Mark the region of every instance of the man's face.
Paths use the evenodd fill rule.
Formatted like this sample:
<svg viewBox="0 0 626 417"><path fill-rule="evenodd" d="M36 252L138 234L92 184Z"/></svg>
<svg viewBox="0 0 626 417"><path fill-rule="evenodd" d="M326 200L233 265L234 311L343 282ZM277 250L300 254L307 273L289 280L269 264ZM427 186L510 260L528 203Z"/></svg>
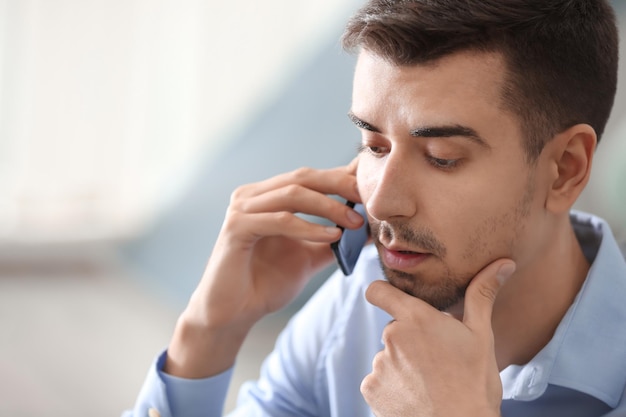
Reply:
<svg viewBox="0 0 626 417"><path fill-rule="evenodd" d="M395 66L368 52L362 51L356 67L351 118L362 132L362 145L357 174L360 193L368 213L374 241L378 249L384 273L393 285L443 310L461 301L467 286L476 273L493 260L506 255L516 260L527 257L534 226L543 206L536 184L535 167L526 162L519 123L513 114L503 110L500 99L504 76L504 65L498 54L464 52L451 55L431 64L406 67Z"/></svg>

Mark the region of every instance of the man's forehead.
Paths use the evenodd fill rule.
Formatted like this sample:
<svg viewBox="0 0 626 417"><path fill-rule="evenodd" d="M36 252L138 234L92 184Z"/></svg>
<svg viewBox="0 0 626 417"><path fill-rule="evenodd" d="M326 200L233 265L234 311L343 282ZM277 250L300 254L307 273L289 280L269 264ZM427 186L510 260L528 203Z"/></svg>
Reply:
<svg viewBox="0 0 626 417"><path fill-rule="evenodd" d="M457 67L462 64L462 68L474 67L481 67L487 69L492 72L504 71L506 67L505 59L502 53L495 51L485 51L473 49L461 50L445 55L436 59L425 61L410 65L399 64L391 60L363 47L358 53L357 62L357 66L386 66L390 68L411 68L420 67L426 69L440 69L448 67Z"/></svg>
<svg viewBox="0 0 626 417"><path fill-rule="evenodd" d="M500 107L505 89L506 75L504 60L500 54L474 51L463 51L451 54L425 64L399 65L390 62L386 59L364 49L359 55L354 77L353 105L362 100L370 101L375 100L402 100L403 96L405 101L424 98L441 102L446 101L451 104L463 101L485 102Z"/></svg>
<svg viewBox="0 0 626 417"><path fill-rule="evenodd" d="M492 145L491 141L498 138L503 130L509 132L508 136L521 136L519 117L504 105L504 88L507 76L503 58L499 53L471 51L462 51L425 64L399 66L364 49L360 54L355 75L351 114L366 124L386 133L395 128L403 132L413 132L426 127L429 133L411 136L432 136L431 131L444 132L440 137L451 136L450 131L458 132L453 136L478 137L483 144ZM473 134L458 134L459 125Z"/></svg>

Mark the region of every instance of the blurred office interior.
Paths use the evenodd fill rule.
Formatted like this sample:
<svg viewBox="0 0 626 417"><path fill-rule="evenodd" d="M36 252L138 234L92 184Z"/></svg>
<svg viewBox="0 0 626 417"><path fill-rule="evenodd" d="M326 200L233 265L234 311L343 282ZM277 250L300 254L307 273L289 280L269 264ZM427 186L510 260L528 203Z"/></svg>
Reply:
<svg viewBox="0 0 626 417"><path fill-rule="evenodd" d="M354 58L340 50L339 38L346 20L362 2L357 0L273 1L127 0L0 0L0 416L111 416L131 407L153 358L166 346L177 316L199 280L217 234L231 191L237 186L302 166L330 167L346 163L353 157L360 136L345 116L349 107ZM613 115L599 148L591 181L576 208L596 213L607 219L619 237L626 240L626 91L621 83ZM244 348L226 407L232 408L238 383L256 376L261 358L270 350L277 331L329 272L320 275L293 305L259 323ZM626 5L614 0L622 28L626 28Z"/></svg>

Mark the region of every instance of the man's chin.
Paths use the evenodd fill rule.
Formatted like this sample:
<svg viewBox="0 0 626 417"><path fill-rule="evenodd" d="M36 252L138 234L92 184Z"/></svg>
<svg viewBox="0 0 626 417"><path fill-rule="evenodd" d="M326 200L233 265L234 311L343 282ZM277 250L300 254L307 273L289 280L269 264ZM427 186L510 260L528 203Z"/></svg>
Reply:
<svg viewBox="0 0 626 417"><path fill-rule="evenodd" d="M422 300L440 311L447 311L463 301L467 285L455 285L450 279L443 279L437 282L437 285L430 285L417 276L403 272L391 270L383 268L384 274L389 283L407 294Z"/></svg>

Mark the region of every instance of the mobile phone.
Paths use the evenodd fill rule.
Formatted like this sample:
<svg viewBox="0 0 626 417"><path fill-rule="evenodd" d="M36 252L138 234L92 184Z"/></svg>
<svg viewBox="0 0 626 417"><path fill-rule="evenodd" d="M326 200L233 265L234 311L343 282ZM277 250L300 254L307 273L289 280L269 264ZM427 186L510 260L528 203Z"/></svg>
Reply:
<svg viewBox="0 0 626 417"><path fill-rule="evenodd" d="M364 222L362 226L357 229L346 229L338 225L336 226L342 229L342 237L337 241L330 244L332 249L338 264L344 275L351 275L358 259L362 249L367 241L369 236L369 227L365 210L362 204L357 204L347 200L346 205L352 208L364 217Z"/></svg>

